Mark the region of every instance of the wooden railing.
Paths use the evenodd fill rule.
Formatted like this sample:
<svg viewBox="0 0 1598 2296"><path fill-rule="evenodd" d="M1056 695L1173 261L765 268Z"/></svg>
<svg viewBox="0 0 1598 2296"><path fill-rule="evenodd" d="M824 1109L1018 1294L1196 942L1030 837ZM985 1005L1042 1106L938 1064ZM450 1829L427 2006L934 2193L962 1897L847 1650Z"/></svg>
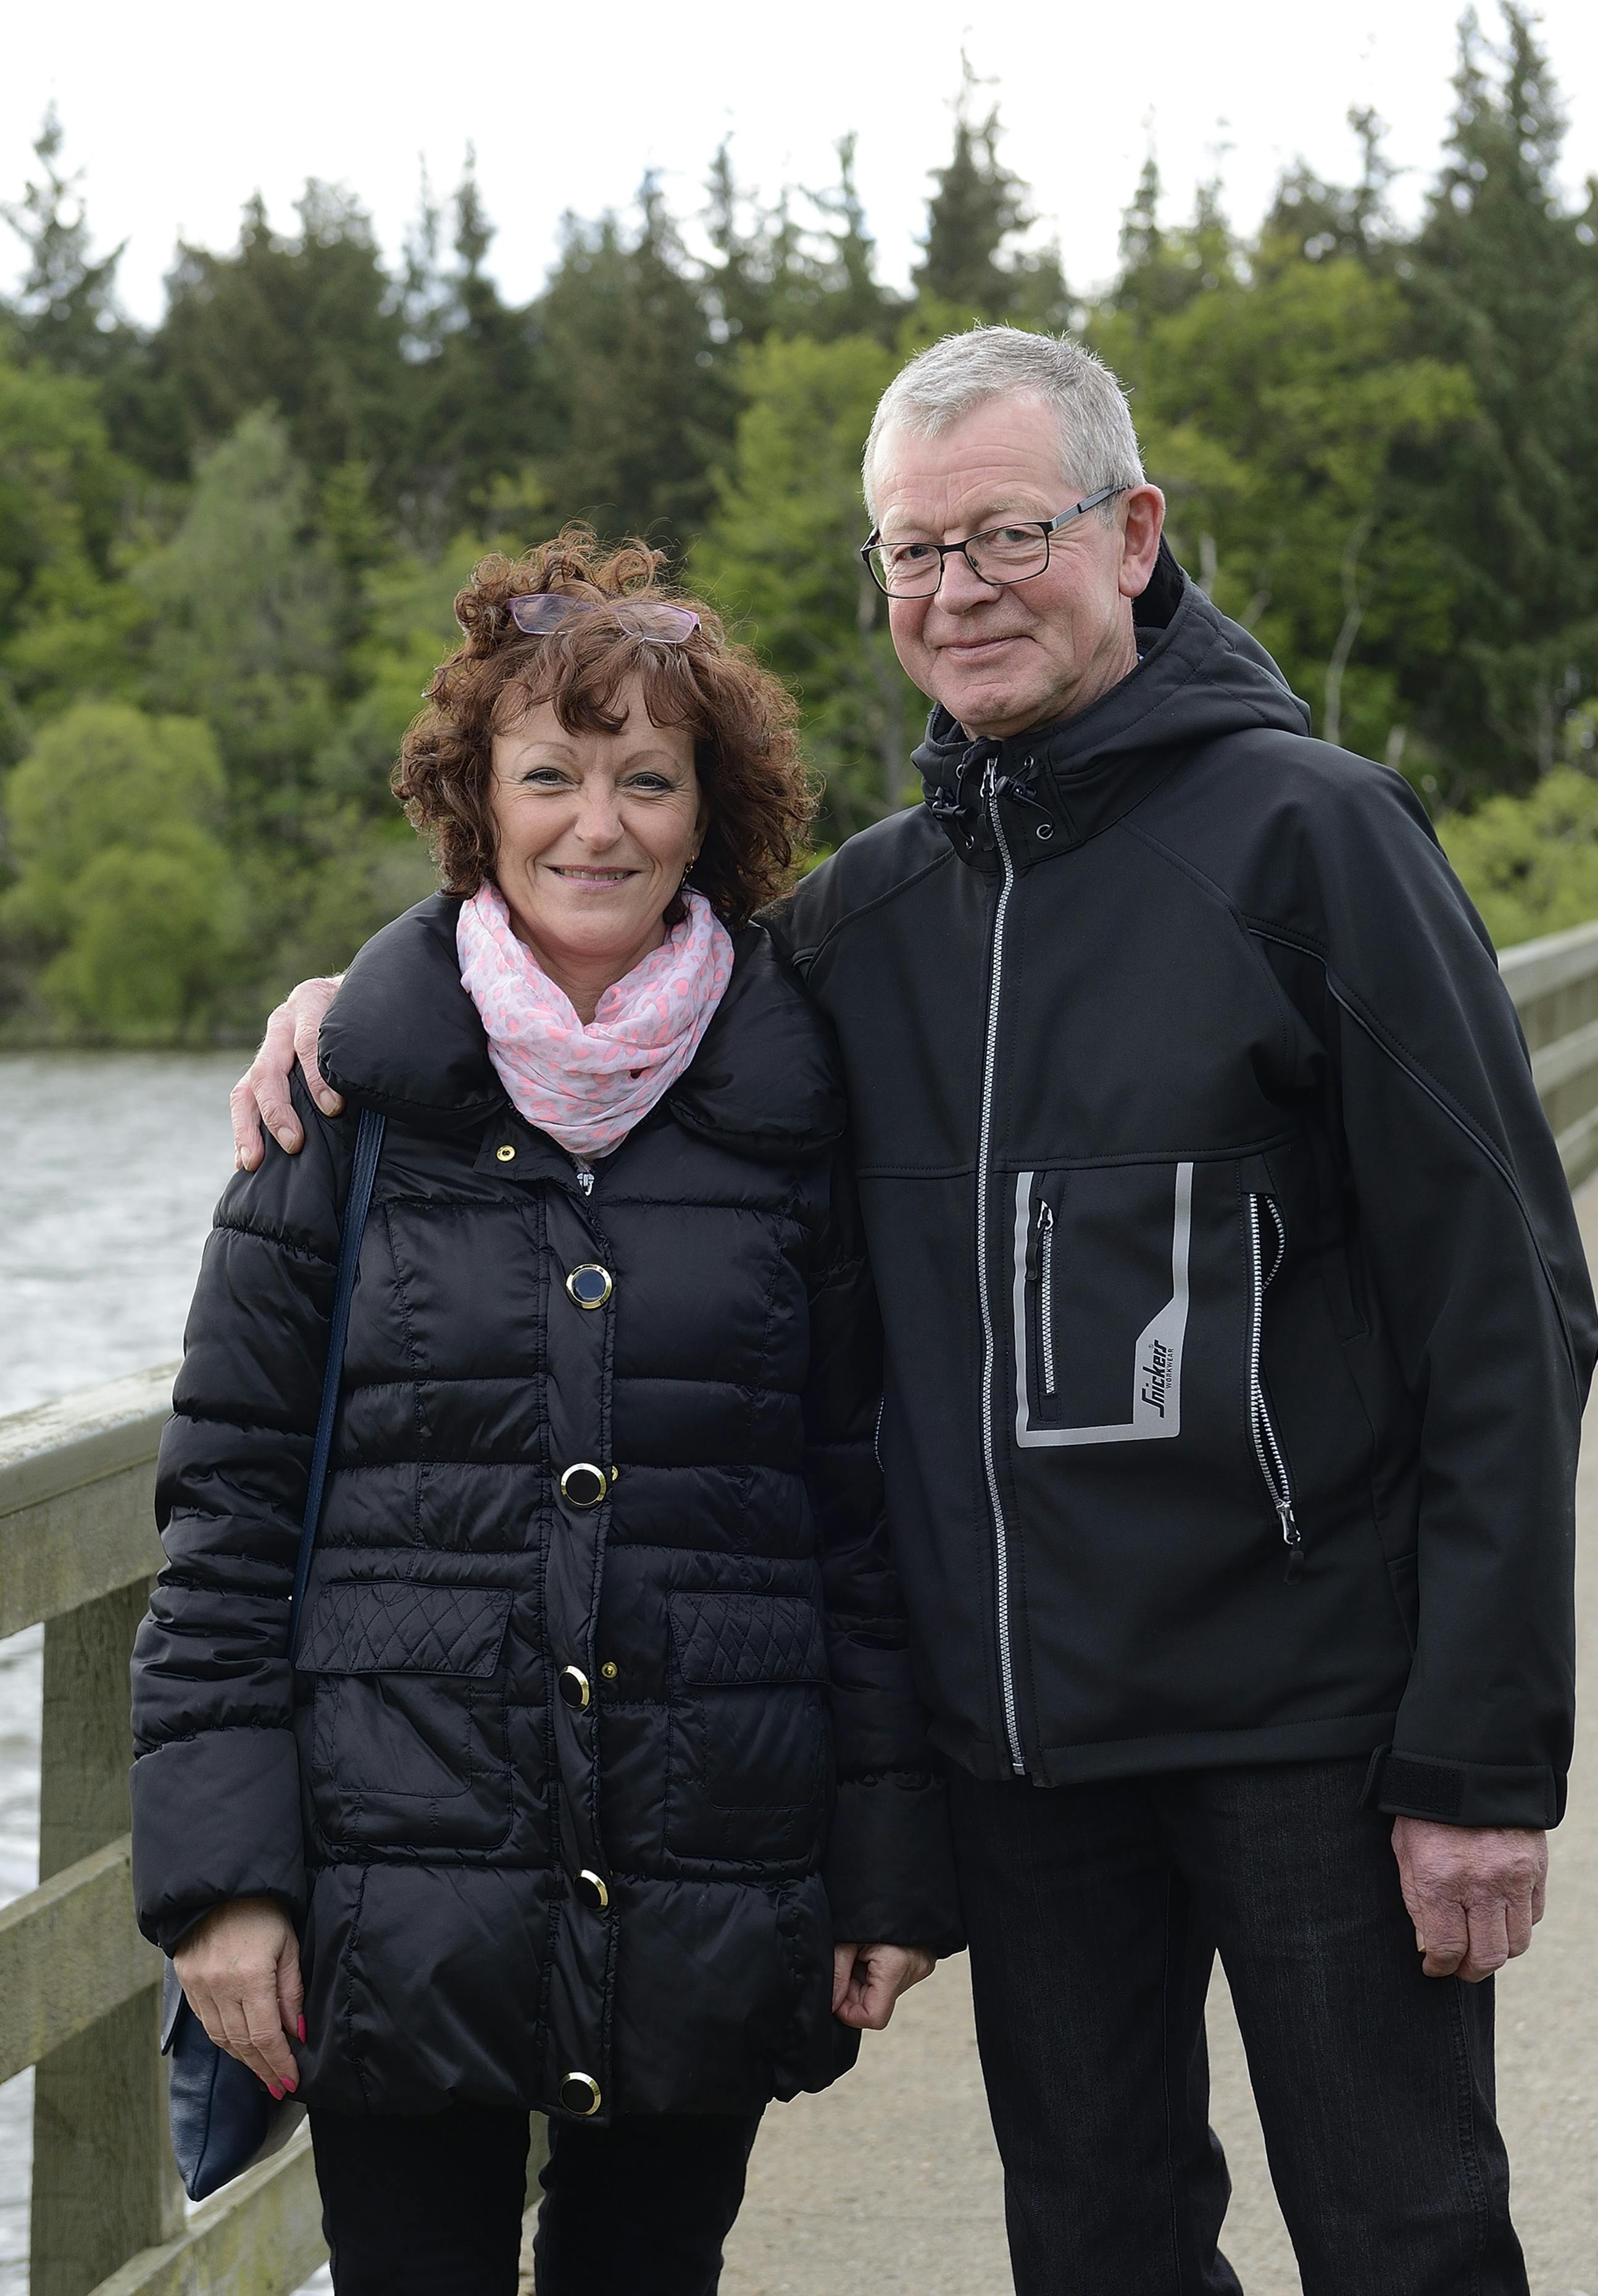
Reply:
<svg viewBox="0 0 1598 2296"><path fill-rule="evenodd" d="M1557 1140L1568 1179L1574 1187L1598 1168L1598 923L1591 923L1508 949L1501 958L1501 971L1519 1011L1530 1051L1537 1086Z"/></svg>
<svg viewBox="0 0 1598 2296"><path fill-rule="evenodd" d="M30 2296L290 2296L324 2258L307 2133L197 2210L186 2211L166 2144L163 2070L157 2046L160 1956L138 1936L130 1910L127 1806L129 1649L160 1556L152 1521L152 1464L170 1400L171 1365L0 1421L0 1636L43 1621L45 1650L39 1888L0 1912L0 2079L36 2065ZM1531 1047L1536 1078L1573 1185L1598 1168L1598 923L1507 951L1502 964Z"/></svg>
<svg viewBox="0 0 1598 2296"><path fill-rule="evenodd" d="M325 2257L307 2132L198 2210L187 2212L166 2140L164 2070L157 2042L161 1957L136 1931L130 1901L127 1792L129 1650L160 1559L151 1506L155 1454L170 1404L170 1365L0 1422L0 1636L45 1624L39 1888L0 1911L0 2079L36 2065L29 2289L37 2296L290 2296Z"/></svg>

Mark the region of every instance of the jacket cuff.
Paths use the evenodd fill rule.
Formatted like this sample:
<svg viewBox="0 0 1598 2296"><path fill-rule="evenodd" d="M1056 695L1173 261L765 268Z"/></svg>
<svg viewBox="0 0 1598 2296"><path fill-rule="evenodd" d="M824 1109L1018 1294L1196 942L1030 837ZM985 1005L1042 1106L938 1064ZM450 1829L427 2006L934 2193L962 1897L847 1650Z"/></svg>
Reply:
<svg viewBox="0 0 1598 2296"><path fill-rule="evenodd" d="M306 1882L297 1750L293 1735L287 1730L244 1727L211 1730L193 1738L172 1741L141 1755L134 1763L129 1782L133 1816L132 1883L138 1924L144 1936L168 1954L197 1920L217 1905L241 1897L268 1895L283 1899L297 1923L305 1910Z"/></svg>
<svg viewBox="0 0 1598 2296"><path fill-rule="evenodd" d="M1566 1775L1545 1766L1498 1766L1450 1761L1389 1748L1379 1749L1372 1759L1363 1800L1385 1813L1470 1827L1517 1827L1546 1830L1557 1826L1565 1813Z"/></svg>
<svg viewBox="0 0 1598 2296"><path fill-rule="evenodd" d="M822 1874L832 1909L835 1939L920 1947L940 1956L963 1948L965 1939L960 1915L944 1787L941 1781L882 1777L840 1782Z"/></svg>

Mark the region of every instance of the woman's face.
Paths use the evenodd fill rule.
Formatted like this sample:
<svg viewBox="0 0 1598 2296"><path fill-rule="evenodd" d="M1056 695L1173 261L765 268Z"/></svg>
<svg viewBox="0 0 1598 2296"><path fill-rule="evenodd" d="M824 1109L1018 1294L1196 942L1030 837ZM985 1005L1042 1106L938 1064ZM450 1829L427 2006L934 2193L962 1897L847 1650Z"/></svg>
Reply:
<svg viewBox="0 0 1598 2296"><path fill-rule="evenodd" d="M496 840L495 874L518 934L563 987L573 973L589 984L602 972L618 980L664 939L663 917L699 845L709 816L695 771L692 736L684 726L656 726L647 714L641 680L634 676L619 690L616 706L628 713L619 733L568 733L547 701L493 738L491 799Z"/></svg>

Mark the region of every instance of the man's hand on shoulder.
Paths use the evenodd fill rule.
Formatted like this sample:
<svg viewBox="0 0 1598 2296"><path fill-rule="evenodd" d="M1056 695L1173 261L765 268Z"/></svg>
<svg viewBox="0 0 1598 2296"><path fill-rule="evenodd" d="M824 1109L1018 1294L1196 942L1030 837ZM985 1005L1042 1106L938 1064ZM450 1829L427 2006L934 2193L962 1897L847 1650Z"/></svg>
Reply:
<svg viewBox="0 0 1598 2296"><path fill-rule="evenodd" d="M1546 1833L1534 1829L1463 1827L1400 1816L1393 1823L1392 1839L1404 1897L1428 1977L1456 1974L1467 1982L1478 1982L1528 1949L1534 1925L1544 1916L1548 1860Z"/></svg>
<svg viewBox="0 0 1598 2296"><path fill-rule="evenodd" d="M303 1144L303 1128L292 1106L289 1086L297 1057L317 1104L329 1116L341 1112L343 1102L321 1076L316 1057L320 1025L340 985L341 975L300 982L270 1016L261 1045L251 1065L232 1091L230 1098L236 1168L253 1172L264 1156L263 1124L287 1153L297 1153Z"/></svg>

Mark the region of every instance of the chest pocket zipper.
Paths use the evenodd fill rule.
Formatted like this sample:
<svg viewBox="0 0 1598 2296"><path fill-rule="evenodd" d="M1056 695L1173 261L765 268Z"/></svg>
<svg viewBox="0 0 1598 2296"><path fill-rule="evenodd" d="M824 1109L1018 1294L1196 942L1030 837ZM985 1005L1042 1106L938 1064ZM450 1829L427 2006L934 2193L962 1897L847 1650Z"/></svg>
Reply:
<svg viewBox="0 0 1598 2296"><path fill-rule="evenodd" d="M1054 1221L1052 1209L1045 1200L1039 1210L1039 1301L1040 1358L1044 1395L1052 1398L1056 1389L1053 1299L1053 1266L1054 1244Z"/></svg>
<svg viewBox="0 0 1598 2296"><path fill-rule="evenodd" d="M1051 1399L1056 1393L1056 1371L1053 1305L1053 1270L1055 1222L1053 1209L1045 1199L1040 1202L1027 1240L1026 1275L1033 1292L1037 1333L1037 1357L1042 1397Z"/></svg>
<svg viewBox="0 0 1598 2296"><path fill-rule="evenodd" d="M1261 1367L1264 1300L1266 1288L1281 1267L1286 1247L1285 1231L1274 1201L1258 1192L1250 1192L1247 1198L1250 1267L1250 1311L1249 1352L1249 1396L1251 1439L1261 1475L1279 1521L1287 1558L1285 1577L1290 1584L1300 1577L1303 1566L1302 1535L1297 1521L1291 1481L1264 1393ZM1273 1254L1267 1269L1262 1208L1270 1223Z"/></svg>

